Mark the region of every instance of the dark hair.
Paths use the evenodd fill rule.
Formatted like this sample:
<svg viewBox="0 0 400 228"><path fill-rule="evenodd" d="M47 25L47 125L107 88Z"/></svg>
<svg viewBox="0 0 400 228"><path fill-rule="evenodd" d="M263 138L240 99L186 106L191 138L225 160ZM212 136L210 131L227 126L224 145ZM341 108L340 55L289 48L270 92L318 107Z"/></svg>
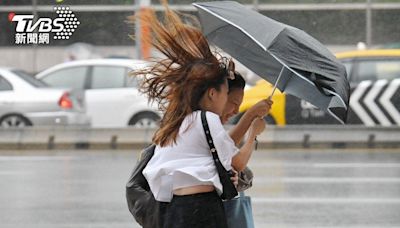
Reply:
<svg viewBox="0 0 400 228"><path fill-rule="evenodd" d="M149 26L153 39L148 38L147 42L151 43L154 47L166 56L166 58L155 62L155 65L149 68L133 72L132 75L140 75L145 77L141 84L141 91L147 95L150 101L154 101L158 103L158 107L164 114L160 123L160 127L153 136L153 142L161 146L165 146L176 142L180 127L185 117L194 111L200 109L199 104L201 99L206 91L210 88L214 88L219 90L224 83L230 72L234 72L234 65L232 61L225 58L218 59L211 51L208 43L206 39L199 29L184 23L177 14L169 8L165 1L163 1L165 9L164 14L164 22L160 21L153 10L149 10L146 14L140 15L141 23L145 24ZM233 69L229 68L232 64Z"/></svg>
<svg viewBox="0 0 400 228"><path fill-rule="evenodd" d="M244 89L245 87L245 81L243 77L239 72L235 71L234 76L236 77L232 80L228 80L229 90L229 92L234 89Z"/></svg>

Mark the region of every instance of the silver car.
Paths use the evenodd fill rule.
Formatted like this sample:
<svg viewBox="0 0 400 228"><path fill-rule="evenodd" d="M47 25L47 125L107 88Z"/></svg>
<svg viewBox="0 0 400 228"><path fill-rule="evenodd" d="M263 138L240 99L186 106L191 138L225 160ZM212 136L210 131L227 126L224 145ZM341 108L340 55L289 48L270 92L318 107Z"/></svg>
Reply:
<svg viewBox="0 0 400 228"><path fill-rule="evenodd" d="M43 125L77 125L90 126L90 119L85 113L82 98L74 94L73 90L65 89L60 89L50 88L43 82L17 69L7 68L0 67L0 127L4 128L13 127L19 127ZM82 100L80 102L78 98Z"/></svg>

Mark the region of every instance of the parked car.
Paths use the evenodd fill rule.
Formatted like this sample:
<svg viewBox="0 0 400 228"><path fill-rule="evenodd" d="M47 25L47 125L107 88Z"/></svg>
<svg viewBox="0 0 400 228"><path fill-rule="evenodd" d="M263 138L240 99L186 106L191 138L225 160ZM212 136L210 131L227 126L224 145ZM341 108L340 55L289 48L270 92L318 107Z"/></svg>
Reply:
<svg viewBox="0 0 400 228"><path fill-rule="evenodd" d="M381 126L400 125L400 49L379 49L377 50L360 50L340 53L336 54L337 58L345 65L351 89L350 104L350 109L348 115L348 124L363 124L368 126L383 125ZM292 96L281 93L275 93L273 99L275 102L267 119L268 122L279 125L292 124L312 124L316 123L327 124L336 124L337 122L328 114L318 109L310 103ZM272 85L264 80L260 80L255 86L245 91L244 101L240 109L242 113L258 101L267 97L272 92Z"/></svg>
<svg viewBox="0 0 400 228"><path fill-rule="evenodd" d="M138 83L137 78L129 76L130 71L149 66L149 63L140 60L126 59L93 59L89 60L82 60L64 63L52 67L36 75L36 77L53 87L66 87L83 90L85 94L86 112L91 118L93 127L124 127L128 126L143 127L152 127L156 126L160 118L160 113L155 105L149 104L147 98L138 91Z"/></svg>
<svg viewBox="0 0 400 228"><path fill-rule="evenodd" d="M51 88L44 83L27 74L20 70L0 67L0 127L4 128L17 127L51 125L73 125L90 126L90 118L85 114L84 107L79 103L78 99L71 90Z"/></svg>

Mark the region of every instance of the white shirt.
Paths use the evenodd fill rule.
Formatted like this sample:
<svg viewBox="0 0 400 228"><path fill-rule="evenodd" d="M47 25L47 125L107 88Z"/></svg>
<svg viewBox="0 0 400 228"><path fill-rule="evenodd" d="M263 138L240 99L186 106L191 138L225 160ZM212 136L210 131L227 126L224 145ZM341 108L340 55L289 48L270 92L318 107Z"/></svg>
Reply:
<svg viewBox="0 0 400 228"><path fill-rule="evenodd" d="M147 180L151 190L156 200L164 202L170 202L172 198L174 189L199 185L212 185L216 188L217 192L222 193L222 186L208 145L206 139L201 120L201 111L196 111L186 117L181 125L177 139L175 144L162 147L157 145L155 149L154 155L143 171L143 174ZM231 166L232 158L239 150L235 145L229 134L225 131L218 115L211 112L206 112L206 116L212 138L218 153L219 158L225 169L230 170Z"/></svg>

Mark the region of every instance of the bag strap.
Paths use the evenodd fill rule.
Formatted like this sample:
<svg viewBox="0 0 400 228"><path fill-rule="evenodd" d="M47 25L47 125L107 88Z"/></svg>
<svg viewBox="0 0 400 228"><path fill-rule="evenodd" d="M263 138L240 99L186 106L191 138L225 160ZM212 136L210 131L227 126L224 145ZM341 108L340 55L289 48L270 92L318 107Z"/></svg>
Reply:
<svg viewBox="0 0 400 228"><path fill-rule="evenodd" d="M223 191L220 197L225 200L229 200L235 197L238 193L233 183L230 179L233 173L232 170L227 171L222 164L218 156L218 154L214 144L208 124L206 117L206 112L202 110L201 113L201 118L204 131L206 135L207 142L209 146L211 152L221 183L223 187Z"/></svg>
<svg viewBox="0 0 400 228"><path fill-rule="evenodd" d="M206 111L202 110L201 112L201 116L202 124L204 131L206 135L206 139L210 149L210 151L213 157L213 159L216 164L219 163L222 165L221 163L216 149L211 135L208 123L206 117Z"/></svg>

